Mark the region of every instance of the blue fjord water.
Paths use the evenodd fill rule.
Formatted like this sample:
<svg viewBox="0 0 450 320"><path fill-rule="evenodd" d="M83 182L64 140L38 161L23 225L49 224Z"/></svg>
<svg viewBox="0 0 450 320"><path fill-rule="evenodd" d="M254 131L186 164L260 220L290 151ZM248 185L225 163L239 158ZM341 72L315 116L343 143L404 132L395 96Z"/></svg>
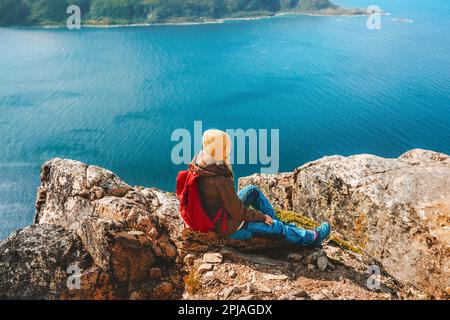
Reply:
<svg viewBox="0 0 450 320"><path fill-rule="evenodd" d="M306 162L326 155L368 153L393 158L412 148L424 148L450 153L450 3L446 0L377 0L377 4L392 15L382 17L382 30L373 31L366 29L366 17L327 17L287 16L270 19L206 25L69 30L61 29L0 29L0 240L12 231L32 222L36 189L39 183L39 167L44 161L54 157L72 158L111 169L130 184L152 186L173 190L176 173L181 167L172 164L170 156L174 143L170 140L172 131L177 128L193 129L194 120L203 120L203 128L280 128L280 171L288 171ZM259 166L234 166L237 176L259 172ZM370 5L373 1L339 0L338 4L363 7Z"/></svg>

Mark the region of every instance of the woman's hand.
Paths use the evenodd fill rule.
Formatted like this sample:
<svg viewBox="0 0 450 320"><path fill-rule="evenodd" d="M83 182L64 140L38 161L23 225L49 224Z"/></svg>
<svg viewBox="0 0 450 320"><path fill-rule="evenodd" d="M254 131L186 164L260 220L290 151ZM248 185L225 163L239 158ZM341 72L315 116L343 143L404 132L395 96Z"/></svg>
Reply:
<svg viewBox="0 0 450 320"><path fill-rule="evenodd" d="M271 217L268 215L266 215L266 218L264 223L270 226L274 225L273 224L273 220L272 217Z"/></svg>

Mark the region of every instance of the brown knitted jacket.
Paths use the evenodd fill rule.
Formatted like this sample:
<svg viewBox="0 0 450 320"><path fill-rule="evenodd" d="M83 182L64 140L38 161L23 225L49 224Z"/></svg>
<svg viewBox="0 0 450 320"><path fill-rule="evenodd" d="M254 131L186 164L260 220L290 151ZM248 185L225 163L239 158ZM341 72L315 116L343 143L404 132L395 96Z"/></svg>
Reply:
<svg viewBox="0 0 450 320"><path fill-rule="evenodd" d="M236 194L234 187L234 182L233 175L226 165L210 164L202 167L196 164L194 159L189 166L190 170L200 176L198 186L203 207L211 219L214 219L220 209L224 207L227 213L226 226L226 233L221 233L222 218L215 224L215 231L222 234L224 236L228 236L235 232L241 226L242 222L250 222L255 221L264 222L266 218L264 214L257 210L246 207Z"/></svg>

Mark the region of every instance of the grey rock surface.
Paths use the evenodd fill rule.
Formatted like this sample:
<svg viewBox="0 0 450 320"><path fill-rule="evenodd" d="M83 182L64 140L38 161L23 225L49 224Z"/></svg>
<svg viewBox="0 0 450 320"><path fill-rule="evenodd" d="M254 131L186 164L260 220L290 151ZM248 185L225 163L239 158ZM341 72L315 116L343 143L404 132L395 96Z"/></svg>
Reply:
<svg viewBox="0 0 450 320"><path fill-rule="evenodd" d="M240 179L239 187L251 184L258 185L275 205L285 210L290 210L312 218L316 221L329 221L336 230L380 262L384 269L404 284L411 284L437 296L443 296L450 283L450 157L444 154L415 148L396 159L390 159L369 155L358 155L347 157L338 156L326 157L306 164L291 173L272 175L255 175Z"/></svg>

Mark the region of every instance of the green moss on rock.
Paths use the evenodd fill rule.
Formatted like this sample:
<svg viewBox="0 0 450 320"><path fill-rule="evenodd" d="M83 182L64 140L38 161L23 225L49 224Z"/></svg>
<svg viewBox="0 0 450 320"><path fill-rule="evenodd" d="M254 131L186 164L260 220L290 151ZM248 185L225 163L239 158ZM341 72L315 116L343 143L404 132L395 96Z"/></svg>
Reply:
<svg viewBox="0 0 450 320"><path fill-rule="evenodd" d="M342 248L346 250L351 251L358 254L363 254L363 251L350 243L344 240L339 237L335 236L331 236L329 242L331 244L333 244Z"/></svg>
<svg viewBox="0 0 450 320"><path fill-rule="evenodd" d="M291 211L276 209L277 215L281 221L289 223L295 223L299 227L307 229L313 229L320 224L310 218L298 213ZM346 250L351 251L358 254L363 254L363 251L357 247L339 237L335 235L332 235L327 243L338 246Z"/></svg>
<svg viewBox="0 0 450 320"><path fill-rule="evenodd" d="M278 209L276 209L277 216L278 216L281 221L289 223L294 223L299 227L307 229L313 229L318 226L319 226L319 224L310 218L307 217L298 213L290 211Z"/></svg>
<svg viewBox="0 0 450 320"><path fill-rule="evenodd" d="M195 269L193 269L185 276L184 281L186 290L191 294L195 294L198 290L200 290L202 286L201 283L200 278L198 274Z"/></svg>

